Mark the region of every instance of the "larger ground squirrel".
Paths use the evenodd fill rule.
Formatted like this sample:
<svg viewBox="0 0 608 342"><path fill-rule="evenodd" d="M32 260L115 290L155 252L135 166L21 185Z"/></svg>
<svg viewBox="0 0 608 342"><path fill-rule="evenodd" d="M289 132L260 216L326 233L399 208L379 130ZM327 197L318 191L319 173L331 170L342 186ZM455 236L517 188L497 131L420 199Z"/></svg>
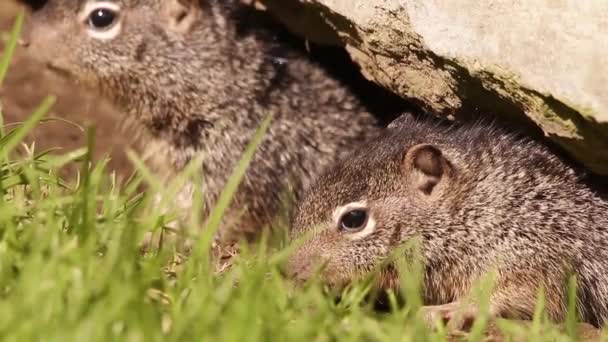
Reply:
<svg viewBox="0 0 608 342"><path fill-rule="evenodd" d="M599 327L608 320L608 202L589 187L581 174L539 143L518 138L492 126L481 124L458 127L447 127L403 116L390 125L385 135L347 158L345 162L333 167L313 185L297 209L293 226L294 238L310 236L291 256L286 269L290 276L303 282L316 273L316 266L325 266L320 275L325 282L339 288L364 275L387 259L398 246L418 237L424 262L423 295L429 317L451 319L459 301L468 296L473 282L487 272L497 270L496 285L491 296L490 314L503 317L529 318L533 315L539 286L545 288L547 313L555 320L563 320L566 312L566 289L570 275L575 275L578 282L576 305L583 320ZM392 287L399 281L389 266L380 277L381 287ZM474 317L474 306L464 311Z"/></svg>
<svg viewBox="0 0 608 342"><path fill-rule="evenodd" d="M32 56L85 85L95 88L121 108L130 119L143 127L149 138L147 143L154 156L153 163L173 175L195 157L203 156L203 194L208 208L213 206L227 179L262 120L271 112L275 117L234 199L233 214L245 209L239 225L239 231L254 232L271 221L280 206L282 195L290 188L297 196L323 169L357 144L376 134L380 128L375 119L348 89L298 51L280 46L274 40L274 27L263 14L234 0L52 0L37 5L23 39Z"/></svg>

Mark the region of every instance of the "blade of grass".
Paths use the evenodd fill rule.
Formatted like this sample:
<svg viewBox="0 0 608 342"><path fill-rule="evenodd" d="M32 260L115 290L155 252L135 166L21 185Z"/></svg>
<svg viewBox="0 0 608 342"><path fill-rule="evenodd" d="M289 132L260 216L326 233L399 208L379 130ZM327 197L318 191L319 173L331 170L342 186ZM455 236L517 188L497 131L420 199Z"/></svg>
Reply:
<svg viewBox="0 0 608 342"><path fill-rule="evenodd" d="M162 192L163 188L160 181L155 176L151 170L147 167L145 163L135 152L131 150L127 150L127 156L130 161L133 165L137 173L136 177L141 179L151 188L152 192L157 193Z"/></svg>
<svg viewBox="0 0 608 342"><path fill-rule="evenodd" d="M5 45L5 49L3 54L0 60L0 86L1 88L5 78L15 50L17 44L18 38L22 29L23 23L23 13L21 12L17 17L14 24L10 35ZM3 137L5 133L4 130L4 123L3 106L0 100L0 137Z"/></svg>
<svg viewBox="0 0 608 342"><path fill-rule="evenodd" d="M579 320L576 302L577 300L577 278L574 276L570 276L568 283L568 294L567 298L568 302L568 307L566 321L566 325L567 335L574 340L577 340L578 334L577 328L578 318Z"/></svg>
<svg viewBox="0 0 608 342"><path fill-rule="evenodd" d="M2 85L5 78L15 50L17 45L18 39L22 29L24 16L22 11L16 18L8 40L6 43L4 53L0 61L0 86Z"/></svg>
<svg viewBox="0 0 608 342"><path fill-rule="evenodd" d="M6 160L12 151L36 125L43 116L48 112L55 102L55 97L49 96L44 99L43 101L29 118L21 125L16 129L7 135L3 136L0 140L0 149L3 159Z"/></svg>
<svg viewBox="0 0 608 342"><path fill-rule="evenodd" d="M68 152L58 156L45 156L45 166L51 169L58 169L68 164L81 159L85 156L87 152L86 148L78 148L78 149Z"/></svg>
<svg viewBox="0 0 608 342"><path fill-rule="evenodd" d="M87 132L87 149L81 169L82 182L80 187L82 204L80 207L80 221L82 224L75 226L79 228L79 230L75 232L85 241L94 225L94 218L95 204L94 199L95 193L92 189L91 179L93 170L92 167L92 154L95 147L95 128L90 126Z"/></svg>
<svg viewBox="0 0 608 342"><path fill-rule="evenodd" d="M490 319L489 313L492 295L495 287L497 275L497 270L493 270L480 279L476 297L477 299L478 314L474 322L469 335L469 341L482 341L488 324Z"/></svg>
<svg viewBox="0 0 608 342"><path fill-rule="evenodd" d="M544 317L546 304L545 290L544 287L540 287L538 291L537 299L531 330L531 336L540 336L542 327L544 321Z"/></svg>

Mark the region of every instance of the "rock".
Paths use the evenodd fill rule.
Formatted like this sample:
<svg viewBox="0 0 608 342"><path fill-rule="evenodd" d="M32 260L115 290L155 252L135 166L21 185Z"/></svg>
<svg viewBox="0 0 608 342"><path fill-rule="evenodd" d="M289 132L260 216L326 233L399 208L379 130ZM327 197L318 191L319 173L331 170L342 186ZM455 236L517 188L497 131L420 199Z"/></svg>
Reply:
<svg viewBox="0 0 608 342"><path fill-rule="evenodd" d="M608 175L608 40L608 1L589 1L585 2L542 0L453 1L447 0L258 0L294 31L318 43L343 45L369 79L420 105L426 110L441 116L455 119L488 114L501 116L542 132L594 172Z"/></svg>

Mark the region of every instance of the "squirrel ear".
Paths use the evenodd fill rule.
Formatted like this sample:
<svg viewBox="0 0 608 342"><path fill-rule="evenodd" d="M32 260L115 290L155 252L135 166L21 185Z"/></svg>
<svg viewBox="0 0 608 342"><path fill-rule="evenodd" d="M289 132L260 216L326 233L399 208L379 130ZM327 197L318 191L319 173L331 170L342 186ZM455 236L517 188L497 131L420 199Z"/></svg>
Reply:
<svg viewBox="0 0 608 342"><path fill-rule="evenodd" d="M419 144L410 148L405 154L402 165L404 174L415 190L420 191L426 195L431 195L438 185L439 185L452 175L452 167L449 161L443 155L441 151L436 147L429 144Z"/></svg>
<svg viewBox="0 0 608 342"><path fill-rule="evenodd" d="M200 17L201 11L199 0L168 0L164 2L164 13L169 29L175 32L182 33L188 33L197 23Z"/></svg>

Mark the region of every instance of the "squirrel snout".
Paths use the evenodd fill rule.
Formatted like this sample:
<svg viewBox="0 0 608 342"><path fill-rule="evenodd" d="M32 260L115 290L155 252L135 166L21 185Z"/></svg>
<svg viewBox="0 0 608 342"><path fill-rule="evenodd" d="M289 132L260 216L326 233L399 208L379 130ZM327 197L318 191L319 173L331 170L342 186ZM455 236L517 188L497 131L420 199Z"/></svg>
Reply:
<svg viewBox="0 0 608 342"><path fill-rule="evenodd" d="M287 278L297 282L298 283L304 283L310 277L311 273L311 261L307 255L302 255L302 253L296 253L297 254L291 256L282 266L280 270L282 275Z"/></svg>
<svg viewBox="0 0 608 342"><path fill-rule="evenodd" d="M21 37L18 41L19 46L23 47L27 47L26 48L30 46L30 42L27 40L22 38Z"/></svg>
<svg viewBox="0 0 608 342"><path fill-rule="evenodd" d="M300 284L304 284L311 278L315 276L319 271L321 276L326 269L329 260L324 256L319 254L318 251L307 249L302 249L295 252L282 266L281 271L284 276Z"/></svg>
<svg viewBox="0 0 608 342"><path fill-rule="evenodd" d="M297 262L292 261L294 260L289 260L281 266L280 271L282 275L286 278L294 280L300 282L302 279L305 272L302 271L304 271L302 266Z"/></svg>
<svg viewBox="0 0 608 342"><path fill-rule="evenodd" d="M310 277L310 272L308 268L306 267L296 268L288 267L281 271L286 278L291 280L300 285L304 284Z"/></svg>

